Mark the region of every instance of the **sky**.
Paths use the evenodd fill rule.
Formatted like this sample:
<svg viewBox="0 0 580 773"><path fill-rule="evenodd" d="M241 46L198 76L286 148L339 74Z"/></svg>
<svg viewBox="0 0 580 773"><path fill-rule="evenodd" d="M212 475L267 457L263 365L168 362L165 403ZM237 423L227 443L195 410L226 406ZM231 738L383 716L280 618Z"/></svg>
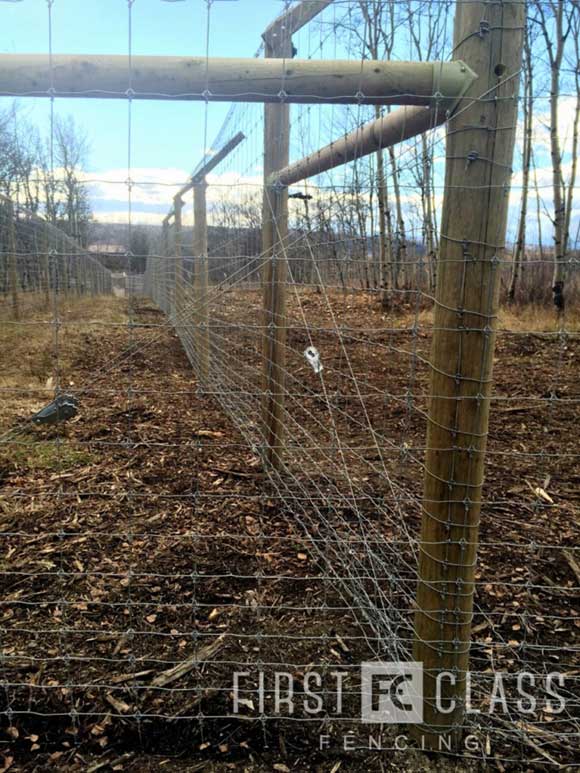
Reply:
<svg viewBox="0 0 580 773"><path fill-rule="evenodd" d="M131 19L131 41L133 54L250 57L256 53L265 27L284 10L285 0L78 0L0 0L1 53L48 53L51 42L53 53L102 54L127 54L129 49L129 15ZM130 147L131 179L143 181L147 184L133 189L132 222L160 223L171 203L172 195L186 180L211 145L229 109L228 103L132 101L130 135L128 103L123 100L55 99L56 115L72 115L77 125L87 132L90 148L86 177L89 182L94 213L98 220L127 223L127 184ZM216 202L228 189L241 184L240 172L247 184L260 187L262 138L256 117L263 108L254 104L232 123L232 132L242 127L249 137L209 181L215 185L212 195ZM302 121L292 129L293 159L320 147L356 124L356 107L346 127L343 113L330 107L307 109L292 105L292 114ZM295 39L300 57L337 58L346 56L347 41L335 33L332 23L347 5L337 3L322 14L323 25L309 24ZM539 183L545 193L543 225L549 241L551 183L548 88L535 108L534 141ZM50 103L48 99L18 99L18 119L37 125L46 136L50 122ZM569 167L569 156L565 155L571 144L574 97L563 98L560 106L565 172ZM510 232L515 231L521 182L519 141L516 146L510 210ZM405 31L399 32L397 58L409 58ZM580 197L577 192L571 231L575 234L580 220ZM437 170L443 175L444 145L440 143ZM0 112L12 106L12 100L0 98ZM534 218L530 218L529 238L536 240ZM191 206L184 214L185 223L191 216ZM49 7L52 31L49 35Z"/></svg>
<svg viewBox="0 0 580 773"><path fill-rule="evenodd" d="M209 56L252 57L258 48L263 30L284 8L283 0L213 0L209 14L209 36L207 0L134 0L131 10L132 48L134 54L204 56L209 38ZM148 177L152 179L158 174L182 184L203 155L205 137L210 145L218 131L229 107L228 103L211 103L207 109L207 133L205 127L206 105L199 102L174 102L134 101L132 106L131 133L131 165L134 170L148 170ZM54 0L52 7L52 51L57 54L127 54L129 39L129 13L127 0ZM117 180L121 188L118 198L125 201L128 157L128 110L125 101L55 99L55 114L73 115L77 124L87 130L90 146L88 176ZM49 50L49 16L47 0L22 0L16 2L0 0L1 53L43 53ZM47 99L20 99L18 116L46 130L49 124L50 105ZM101 199L95 202L96 215L109 211L114 202ZM13 100L0 98L0 111L10 107ZM106 192L113 193L109 183Z"/></svg>

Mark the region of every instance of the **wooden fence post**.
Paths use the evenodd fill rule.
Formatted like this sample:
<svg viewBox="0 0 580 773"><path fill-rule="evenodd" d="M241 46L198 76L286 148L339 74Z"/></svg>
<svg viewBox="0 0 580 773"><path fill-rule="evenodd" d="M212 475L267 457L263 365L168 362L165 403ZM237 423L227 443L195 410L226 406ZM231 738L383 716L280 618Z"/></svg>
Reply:
<svg viewBox="0 0 580 773"><path fill-rule="evenodd" d="M181 232L181 208L183 204L182 197L192 189L194 193L194 215L193 246L194 274L193 305L194 323L193 328L194 346L197 358L196 364L198 380L201 384L207 382L209 371L209 362L210 352L209 337L208 254L206 187L206 174L213 169L244 140L245 136L242 132L238 132L204 163L174 197L174 207L163 221L163 244L167 244L167 231L170 217L179 217L179 228ZM185 273L182 259L181 264L182 303L184 310L187 294L185 290Z"/></svg>
<svg viewBox="0 0 580 773"><path fill-rule="evenodd" d="M182 213L183 201L178 194L174 199L174 253L175 259L173 269L173 281L174 285L173 300L173 314L176 327L179 332L181 326L183 310L183 293L184 289L183 284L183 271L182 240L183 236L182 229Z"/></svg>
<svg viewBox="0 0 580 773"><path fill-rule="evenodd" d="M284 90L285 67L280 66L279 103L265 104L264 125L264 185L262 235L262 253L266 260L263 276L264 331L263 336L263 381L264 387L262 413L265 462L276 470L280 469L283 460L284 442L286 319L286 280L288 270L286 252L288 233L288 189L275 178L275 174L289 165L290 119L289 107ZM293 59L292 35L331 4L331 0L303 0L272 22L263 34L266 58ZM336 79L336 67L332 76Z"/></svg>
<svg viewBox="0 0 580 773"><path fill-rule="evenodd" d="M17 246L16 235L15 214L13 205L11 201L6 201L6 214L8 225L8 252L9 256L8 277L12 303L12 311L14 319L18 320L20 316L19 297L19 287L17 259Z"/></svg>
<svg viewBox="0 0 580 773"><path fill-rule="evenodd" d="M45 305L48 309L50 305L50 285L51 281L50 272L49 241L47 227L41 225L41 240L42 260L44 283L44 291Z"/></svg>
<svg viewBox="0 0 580 773"><path fill-rule="evenodd" d="M194 198L194 239L193 243L196 321L195 327L196 347L198 362L198 378L201 385L207 385L209 370L209 325L208 288L209 284L208 273L208 246L207 223L206 184L204 179L193 186Z"/></svg>
<svg viewBox="0 0 580 773"><path fill-rule="evenodd" d="M81 264L80 255L75 251L77 250L76 246L69 242L69 249L74 253L72 256L72 266L75 284L75 293L78 297L84 294L84 285L83 268Z"/></svg>
<svg viewBox="0 0 580 773"><path fill-rule="evenodd" d="M169 236L168 231L169 227L167 219L165 218L162 224L162 235L161 250L162 256L167 257L168 253L169 243Z"/></svg>
<svg viewBox="0 0 580 773"><path fill-rule="evenodd" d="M155 301L167 314L166 293L166 277L167 265L169 254L170 241L169 224L167 216L163 221L162 228L162 242L160 251L161 255L157 260L154 269L154 284L156 294Z"/></svg>
<svg viewBox="0 0 580 773"><path fill-rule="evenodd" d="M69 259L66 253L63 237L61 233L57 233L56 238L57 246L57 250L59 250L60 256L60 261L62 266L61 281L61 290L64 296L67 297L70 289L70 280Z"/></svg>
<svg viewBox="0 0 580 773"><path fill-rule="evenodd" d="M265 461L274 469L279 469L282 463L284 443L285 361L286 334L285 322L287 262L285 252L288 233L288 189L272 181L272 174L287 166L289 161L289 105L284 102L282 95L280 104L265 104L264 151L264 189L262 239L262 252L266 260L263 276L263 295L264 317L263 350L264 372L263 425ZM292 58L291 36L287 27L282 24L275 35L265 37L265 56L275 58ZM283 96L283 82L281 77L280 92Z"/></svg>
<svg viewBox="0 0 580 773"><path fill-rule="evenodd" d="M506 0L496 3L457 0L453 53L478 75L448 123L446 174L431 358L432 365L415 631L414 660L424 663L423 723L412 730L425 748L438 749L443 738L455 745L461 737L465 711L466 673L468 669L484 458L487 438L501 259L505 241L511 171L517 118L517 101L525 9L520 0ZM440 703L436 702L438 680Z"/></svg>

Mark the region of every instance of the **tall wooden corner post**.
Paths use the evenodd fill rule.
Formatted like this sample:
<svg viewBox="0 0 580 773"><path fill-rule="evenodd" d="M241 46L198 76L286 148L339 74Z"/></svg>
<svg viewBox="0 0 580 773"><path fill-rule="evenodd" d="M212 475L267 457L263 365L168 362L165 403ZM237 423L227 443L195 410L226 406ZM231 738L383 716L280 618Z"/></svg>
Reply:
<svg viewBox="0 0 580 773"><path fill-rule="evenodd" d="M198 377L201 387L207 386L209 371L209 321L208 270L208 245L207 222L206 182L204 178L193 186L194 196L194 230L193 234L194 244L193 250L195 279L194 281L196 318L195 323L195 335L198 364Z"/></svg>
<svg viewBox="0 0 580 773"><path fill-rule="evenodd" d="M462 735L465 716L466 674L468 670L481 499L492 380L492 368L498 305L499 273L506 232L512 160L517 118L517 100L523 36L525 7L521 0L505 0L493 3L457 0L454 39L454 55L479 75L457 107L448 124L445 185L431 357L432 367L416 617L414 659L424 664L424 723L414 728L415 737L421 736L425 748L440 749L444 743L456 746ZM438 682L440 701L436 699Z"/></svg>
<svg viewBox="0 0 580 773"><path fill-rule="evenodd" d="M262 242L262 253L266 261L263 276L264 331L263 336L264 385L263 408L263 439L265 447L265 461L273 469L281 468L284 442L285 353L286 339L285 318L287 265L286 250L288 231L288 188L271 179L273 174L289 164L289 105L284 102L284 67L281 61L280 72L280 103L265 105L264 152L264 188ZM266 57L286 59L292 57L292 45L289 25L281 24L264 34Z"/></svg>

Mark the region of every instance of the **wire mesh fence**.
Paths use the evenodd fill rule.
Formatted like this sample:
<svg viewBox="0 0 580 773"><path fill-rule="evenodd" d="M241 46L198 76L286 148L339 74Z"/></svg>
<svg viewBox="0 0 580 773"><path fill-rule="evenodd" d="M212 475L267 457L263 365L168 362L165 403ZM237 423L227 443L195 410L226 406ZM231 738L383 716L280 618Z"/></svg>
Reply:
<svg viewBox="0 0 580 773"><path fill-rule="evenodd" d="M233 5L257 12L252 1L184 3L182 12L204 29L202 86L180 95L202 101L189 118L203 137L201 159L188 179L145 181L133 167L144 64L134 58L134 29L156 23L150 11L129 0L123 75L103 90L127 104L127 167L119 178L127 225L116 271L105 268L106 258L10 199L0 201L3 376L0 387L5 403L0 430L2 706L6 765L140 769L153 764L185 769L336 770L428 769L519 770L574 766L578 751L578 450L574 429L578 406L577 228L575 209L578 112L561 135L561 187L570 214L562 256L551 246L552 210L550 138L529 143L530 102L539 122L549 120L549 40L558 41L558 4L334 0L330 3L272 3L270 16L284 13L287 27L274 24L254 57L264 61L274 33L293 46L267 90L278 99L265 109L249 79L242 90L253 101L233 104L221 124L215 118L214 49ZM360 134L354 144L354 160L286 186L264 173L274 145L283 144L284 125L272 139L269 109L287 109L290 166L397 110L366 102L361 85L341 104L291 104L295 61L458 60L488 46L498 58L491 84L450 107L436 90L428 131L363 155ZM484 227L480 235L443 212L453 194L498 212L505 203L508 233ZM56 136L54 108L68 95L52 41L60 4L48 2L50 58L41 65L49 93L30 87L17 93L50 96L50 135ZM563 2L564 50L559 100L577 106L574 31L578 22L577 4ZM139 196L151 186L161 202L146 250L137 241ZM416 691L424 687L425 716L439 715L442 762L430 756L432 725L417 733ZM419 642L432 651L426 675L437 675L437 696L413 671ZM492 155L510 130L517 135L514 162ZM506 49L519 33L524 37L524 64L513 68ZM77 96L104 96L101 82L74 87ZM298 4L313 16L301 28L289 28ZM440 479L432 458L453 458L455 466ZM562 281L566 302L552 310L553 283ZM486 450L484 488L470 477ZM385 688L399 675L411 684L410 691ZM461 302L445 302L452 283L458 282ZM243 138L206 173L208 166L241 134ZM447 333L450 341L444 354L432 343ZM436 632L425 637L417 607ZM436 565L429 577L420 566L426 555ZM482 136L473 137L474 114L481 115ZM53 158L51 174L58 181L63 172ZM167 101L174 92L144 91ZM438 603L416 595L422 585ZM273 414L283 433L271 434ZM162 19L174 6L160 4Z"/></svg>
<svg viewBox="0 0 580 773"><path fill-rule="evenodd" d="M104 295L111 292L111 273L100 262L62 229L48 222L37 214L5 197L0 197L0 240L2 261L1 276L1 289L5 307L10 306L12 318L16 319L39 303L49 307L53 293L68 295Z"/></svg>

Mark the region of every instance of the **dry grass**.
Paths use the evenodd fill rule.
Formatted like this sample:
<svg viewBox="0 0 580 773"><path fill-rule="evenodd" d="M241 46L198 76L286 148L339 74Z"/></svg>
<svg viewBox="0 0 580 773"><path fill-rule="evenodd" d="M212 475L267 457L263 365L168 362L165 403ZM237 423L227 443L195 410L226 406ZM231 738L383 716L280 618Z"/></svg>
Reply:
<svg viewBox="0 0 580 773"><path fill-rule="evenodd" d="M6 546L1 565L5 614L3 644L16 732L3 739L19 770L55 769L80 771L131 755L126 770L267 769L284 759L292 770L387 770L470 770L478 764L469 760L433 762L420 754L366 757L317 755L313 727L280 722L264 728L249 716L233 724L229 696L232 662L322 663L331 668L372 657L350 611L345 612L310 543L281 500L268 492L257 460L218 402L200 391L179 342L159 311L144 303L134 314L141 326L131 331L140 352L129 360L125 301L102 297L61 303L58 362L63 384L84 392L78 418L57 428L25 427L24 443L7 446L0 470L4 477L0 511ZM554 630L552 615L572 622L571 600L559 590L571 589L575 579L561 549L577 544L573 422L578 380L577 340L562 356L554 359L550 341L540 336L501 335L498 341L497 394L518 397L518 403L497 403L492 411L477 602L475 652L482 667L510 670L531 638L535 648L526 651L526 665L543 670L544 647L555 653L573 645L572 625ZM383 392L402 395L409 384L408 360L385 353L386 329L412 326L415 315L410 304L388 316L368 294L330 294L332 316L323 297L300 292L300 304L323 343L327 380L346 365L332 354L338 350L334 322L355 329L345 345L355 373ZM53 394L47 383L55 368L50 311L38 309L21 325L0 325L8 366L0 384L7 392L4 413L26 416ZM260 357L259 334L242 326L260 318L261 295L230 292L211 312L234 322L227 352L231 363L234 343L249 364ZM422 416L382 400L366 404L372 420L396 444L422 445L424 433ZM157 689L154 680L166 667L197 655L198 636L217 638L227 634L219 662L185 674L173 690ZM548 330L550 308L533 314L515 309L501 314L500 327ZM362 418L353 400L335 412L345 445L360 446L365 437L355 434ZM390 454L397 481L406 491L422 485L419 465L401 467L398 454ZM306 341L296 298L289 304L290 342L299 358ZM358 460L349 470L369 490L381 491L371 458ZM432 315L423 313L417 351L427 353ZM415 408L427 392L428 370L414 374ZM527 400L553 391L571 400L538 404ZM553 507L536 502L535 486L548 485ZM222 719L201 726L187 717L197 712ZM404 528L418 532L418 514L408 508ZM113 710L107 694L127 703L125 715ZM72 707L79 719L73 744L69 730ZM336 631L350 645L348 654L335 646ZM573 754L562 746L549 752L567 761ZM552 546L530 557L530 542ZM350 533L340 520L335 525L343 543ZM496 738L494 752L514 756ZM140 676L124 681L136 662ZM342 485L336 464L330 482ZM248 633L256 635L256 648L249 651ZM125 636L129 629L142 631L138 638ZM374 499L365 515L376 517ZM520 609L533 627L522 626ZM265 611L256 619L256 599ZM75 655L70 661L58 658L62 652ZM337 385L349 396L343 379Z"/></svg>
<svg viewBox="0 0 580 773"><path fill-rule="evenodd" d="M22 306L19 321L13 319L10 307L6 302L0 305L0 348L3 365L0 374L0 391L11 398L5 400L0 423L0 431L5 431L16 421L32 414L52 398L57 381L64 388L70 384L69 355L74 346L83 336L98 337L100 327L127 323L126 301L108 297L59 297L56 307L47 308L42 295L28 294ZM55 311L58 315L58 325L55 324Z"/></svg>
<svg viewBox="0 0 580 773"><path fill-rule="evenodd" d="M552 306L546 305L529 304L525 305L501 306L498 317L498 332L508 332L553 333L563 330L569 333L580 333L580 315L577 309L571 307L562 318L558 318ZM427 328L431 327L433 323L433 311L429 309L420 312L418 319L420 326Z"/></svg>
<svg viewBox="0 0 580 773"><path fill-rule="evenodd" d="M559 319L552 306L534 305L530 304L523 306L518 305L502 307L499 314L499 329L516 332L546 332L553 333L562 330L575 333L580 332L580 316L577 309L571 308Z"/></svg>

